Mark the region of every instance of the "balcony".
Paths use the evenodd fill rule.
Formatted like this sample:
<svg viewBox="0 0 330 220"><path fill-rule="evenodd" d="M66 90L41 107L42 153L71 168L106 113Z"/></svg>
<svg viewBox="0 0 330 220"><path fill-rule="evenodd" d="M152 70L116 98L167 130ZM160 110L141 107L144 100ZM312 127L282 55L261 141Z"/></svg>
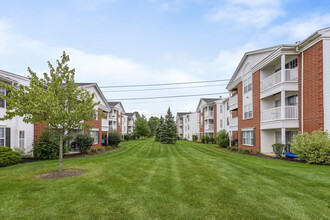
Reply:
<svg viewBox="0 0 330 220"><path fill-rule="evenodd" d="M205 113L205 119L213 119L213 114L214 116L213 111L208 111L206 112Z"/></svg>
<svg viewBox="0 0 330 220"><path fill-rule="evenodd" d="M109 120L114 121L118 120L117 119L117 115L113 113L109 113Z"/></svg>
<svg viewBox="0 0 330 220"><path fill-rule="evenodd" d="M209 132L207 131L212 132L214 131L214 124L209 124L205 126L205 132Z"/></svg>
<svg viewBox="0 0 330 220"><path fill-rule="evenodd" d="M230 118L229 122L229 126L232 127L237 127L238 125L238 117L234 117L236 118Z"/></svg>
<svg viewBox="0 0 330 220"><path fill-rule="evenodd" d="M282 118L282 108L280 107L269 109L262 111L261 116L261 121L263 122L280 120L291 119L298 119L298 106L285 106L285 111L284 118Z"/></svg>
<svg viewBox="0 0 330 220"><path fill-rule="evenodd" d="M229 98L229 110L233 110L238 108L238 96L236 93L236 95Z"/></svg>
<svg viewBox="0 0 330 220"><path fill-rule="evenodd" d="M280 70L264 79L261 82L261 91L268 89L282 82L298 82L298 69L285 69L285 79L281 79L281 70Z"/></svg>
<svg viewBox="0 0 330 220"><path fill-rule="evenodd" d="M129 127L133 127L134 125L133 121L129 121L128 124Z"/></svg>

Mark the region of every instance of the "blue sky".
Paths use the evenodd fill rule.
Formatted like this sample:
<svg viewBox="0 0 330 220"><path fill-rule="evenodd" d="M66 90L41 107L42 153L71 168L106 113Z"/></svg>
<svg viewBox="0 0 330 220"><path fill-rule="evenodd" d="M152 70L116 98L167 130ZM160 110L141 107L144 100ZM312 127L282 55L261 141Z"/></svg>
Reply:
<svg viewBox="0 0 330 220"><path fill-rule="evenodd" d="M242 56L247 51L280 44L290 44L302 40L318 29L330 26L330 2L323 0L313 1L299 0L184 0L114 0L20 1L2 1L0 9L0 69L27 76L27 66L40 73L47 71L46 61L55 62L64 49L71 57L70 66L76 68L76 81L81 82L96 82L100 85L115 85L178 82L230 78ZM173 111L194 111L197 106L199 97L138 101L123 101L126 111L139 111L148 115L164 113L169 105ZM127 92L123 93L113 92L105 92L106 98L110 99L172 95L179 95L224 92L225 86L214 86L207 88L196 88L164 91Z"/></svg>

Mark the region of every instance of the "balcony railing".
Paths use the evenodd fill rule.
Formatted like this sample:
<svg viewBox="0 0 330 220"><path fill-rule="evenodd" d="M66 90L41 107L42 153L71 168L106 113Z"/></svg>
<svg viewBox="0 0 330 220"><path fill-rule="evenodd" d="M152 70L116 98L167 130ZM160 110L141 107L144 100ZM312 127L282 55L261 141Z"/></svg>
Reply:
<svg viewBox="0 0 330 220"><path fill-rule="evenodd" d="M214 129L214 124L209 124L205 126L205 130L208 131L213 131Z"/></svg>
<svg viewBox="0 0 330 220"><path fill-rule="evenodd" d="M230 110L232 106L237 105L238 101L238 95L236 95L234 96L229 98L229 104Z"/></svg>
<svg viewBox="0 0 330 220"><path fill-rule="evenodd" d="M286 69L285 72L285 80L282 80L281 77L281 70L280 70L268 77L261 81L261 90L264 90L273 86L279 83L284 82L298 82L298 69Z"/></svg>
<svg viewBox="0 0 330 220"><path fill-rule="evenodd" d="M230 118L229 122L229 126L237 126L238 124L238 117L234 117L236 118Z"/></svg>
<svg viewBox="0 0 330 220"><path fill-rule="evenodd" d="M262 111L261 117L261 121L263 122L267 121L282 120L282 118L281 114L282 108L281 107L277 107L275 108L269 109ZM285 106L285 114L283 119L298 119L298 107L296 106Z"/></svg>

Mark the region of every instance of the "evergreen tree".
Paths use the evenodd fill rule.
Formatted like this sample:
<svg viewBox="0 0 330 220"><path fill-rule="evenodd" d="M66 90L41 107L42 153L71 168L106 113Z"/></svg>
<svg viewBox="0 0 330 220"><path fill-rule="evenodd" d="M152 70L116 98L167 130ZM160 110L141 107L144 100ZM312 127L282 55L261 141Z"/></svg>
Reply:
<svg viewBox="0 0 330 220"><path fill-rule="evenodd" d="M161 143L162 139L162 134L161 136L162 132L162 131L164 128L164 119L162 115L161 117L158 124L156 129L155 132L155 141L160 141Z"/></svg>
<svg viewBox="0 0 330 220"><path fill-rule="evenodd" d="M162 129L162 131L164 136L162 138L162 142L168 144L172 144L176 142L177 138L177 128L175 120L174 122L174 117L169 107L164 121L164 129Z"/></svg>

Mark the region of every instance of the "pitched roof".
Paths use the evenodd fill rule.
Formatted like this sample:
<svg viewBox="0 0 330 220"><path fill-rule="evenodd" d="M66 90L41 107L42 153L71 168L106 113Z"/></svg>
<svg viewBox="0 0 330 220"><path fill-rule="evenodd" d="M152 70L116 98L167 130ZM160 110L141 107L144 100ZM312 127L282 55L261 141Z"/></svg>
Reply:
<svg viewBox="0 0 330 220"><path fill-rule="evenodd" d="M125 113L125 115L129 117L133 117L134 113Z"/></svg>
<svg viewBox="0 0 330 220"><path fill-rule="evenodd" d="M119 103L121 102L108 102L108 104L110 107L114 107L115 106Z"/></svg>
<svg viewBox="0 0 330 220"><path fill-rule="evenodd" d="M218 100L221 98L200 98L203 100L207 103L210 104L208 103L213 103L213 102Z"/></svg>
<svg viewBox="0 0 330 220"><path fill-rule="evenodd" d="M180 117L191 113L192 112L177 112L177 115Z"/></svg>

